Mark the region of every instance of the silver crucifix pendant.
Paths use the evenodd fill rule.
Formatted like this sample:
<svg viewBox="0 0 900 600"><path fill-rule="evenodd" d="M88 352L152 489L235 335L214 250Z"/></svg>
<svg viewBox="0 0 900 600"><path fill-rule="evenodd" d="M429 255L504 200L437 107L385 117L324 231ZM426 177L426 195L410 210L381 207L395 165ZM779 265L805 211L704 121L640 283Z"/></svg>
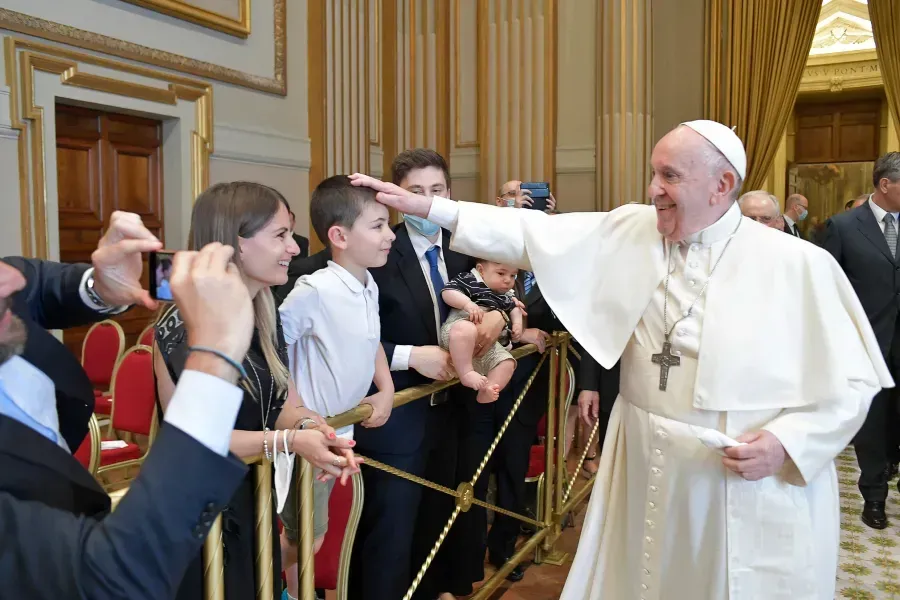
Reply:
<svg viewBox="0 0 900 600"><path fill-rule="evenodd" d="M667 387L668 376L670 367L680 366L680 357L673 355L671 351L671 342L664 341L661 353L653 354L651 358L653 363L660 366L660 371L659 390L665 391Z"/></svg>

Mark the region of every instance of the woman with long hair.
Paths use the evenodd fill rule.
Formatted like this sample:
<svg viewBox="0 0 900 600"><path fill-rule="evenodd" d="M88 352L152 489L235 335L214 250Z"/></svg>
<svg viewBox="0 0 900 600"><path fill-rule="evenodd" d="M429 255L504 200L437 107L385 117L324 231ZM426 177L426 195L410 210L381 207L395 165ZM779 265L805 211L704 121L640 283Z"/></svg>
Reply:
<svg viewBox="0 0 900 600"><path fill-rule="evenodd" d="M283 196L272 188L257 183L236 182L213 185L198 197L193 209L188 249L199 249L214 241L235 247L234 260L253 299L255 322L254 336L243 366L247 374L244 397L231 440L230 451L241 458L261 455L272 456L287 444L289 449L332 474L345 474L357 468L349 443L337 438L321 417L304 408L287 369L286 347L270 287L286 283L288 263L299 249L291 234L289 207ZM225 566L225 597L229 600L250 600L256 598L255 555L254 481L251 471L222 513ZM172 306L162 314L156 325L154 363L161 410L165 411L184 366L189 346L177 307ZM202 552L188 569L177 595L178 600L197 600L203 597ZM273 506L272 534L273 566L281 564L276 512ZM280 589L275 585L273 600L280 597Z"/></svg>

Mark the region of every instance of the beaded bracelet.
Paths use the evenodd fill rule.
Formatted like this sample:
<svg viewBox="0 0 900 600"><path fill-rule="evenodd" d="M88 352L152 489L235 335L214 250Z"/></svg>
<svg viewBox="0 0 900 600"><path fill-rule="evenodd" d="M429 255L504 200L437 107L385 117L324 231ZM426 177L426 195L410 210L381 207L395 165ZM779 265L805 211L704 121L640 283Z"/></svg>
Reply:
<svg viewBox="0 0 900 600"><path fill-rule="evenodd" d="M243 366L238 362L224 353L214 348L203 346L188 346L188 352L203 352L215 355L223 360L236 369L243 379L247 379L248 377L247 373Z"/></svg>

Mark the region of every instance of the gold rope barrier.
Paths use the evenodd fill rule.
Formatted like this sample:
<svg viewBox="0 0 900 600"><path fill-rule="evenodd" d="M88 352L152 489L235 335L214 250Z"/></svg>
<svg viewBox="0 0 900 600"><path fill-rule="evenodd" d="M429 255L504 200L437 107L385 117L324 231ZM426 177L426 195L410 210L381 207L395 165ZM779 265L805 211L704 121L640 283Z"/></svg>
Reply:
<svg viewBox="0 0 900 600"><path fill-rule="evenodd" d="M556 332L551 336L547 349L532 373L470 481L461 483L456 491L369 458L362 463L456 498L457 505L403 599L410 599L439 550L459 514L476 505L532 525L538 530L493 577L487 581L472 598L476 600L486 599L497 588L512 569L534 551L547 557L548 563L559 557L552 552L560 533L561 519L587 497L594 479L570 497L578 473L567 483L568 470L564 458L564 440L557 432L564 432L567 407L560 405L568 372L565 367L569 348L569 334ZM550 382L547 400L547 430L543 497L538 499L541 518L536 520L474 498L474 485L481 474L549 355ZM256 539L259 550L256 563L257 598L273 597L275 567L272 554L272 536L271 463L258 456L244 460L255 465L256 497ZM299 595L302 600L314 600L313 507L313 468L299 456L301 467L296 481L298 496L298 521L300 525L299 564ZM205 600L224 599L224 571L220 516L216 521L204 546ZM426 398L459 382L455 380L414 387L395 393L394 408ZM326 420L334 428L362 422L371 415L372 409L369 404L362 404L352 410ZM518 359L537 351L533 344L513 350L513 357ZM586 448L583 460L599 428L595 425ZM349 560L345 539L340 561ZM355 532L348 532L351 543Z"/></svg>

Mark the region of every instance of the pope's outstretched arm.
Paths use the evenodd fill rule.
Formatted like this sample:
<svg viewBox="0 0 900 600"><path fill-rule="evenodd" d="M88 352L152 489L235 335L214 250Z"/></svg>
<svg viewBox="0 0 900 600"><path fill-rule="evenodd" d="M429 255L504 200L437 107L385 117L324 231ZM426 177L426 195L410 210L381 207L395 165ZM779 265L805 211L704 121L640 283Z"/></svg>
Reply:
<svg viewBox="0 0 900 600"><path fill-rule="evenodd" d="M523 220L552 218L540 211L518 210L474 203L460 203L444 198L423 196L409 192L393 184L360 174L349 176L355 185L362 185L378 190L377 200L401 212L425 218L442 227L454 232L453 249L464 254L512 265L521 269L532 270L528 259L523 231Z"/></svg>

